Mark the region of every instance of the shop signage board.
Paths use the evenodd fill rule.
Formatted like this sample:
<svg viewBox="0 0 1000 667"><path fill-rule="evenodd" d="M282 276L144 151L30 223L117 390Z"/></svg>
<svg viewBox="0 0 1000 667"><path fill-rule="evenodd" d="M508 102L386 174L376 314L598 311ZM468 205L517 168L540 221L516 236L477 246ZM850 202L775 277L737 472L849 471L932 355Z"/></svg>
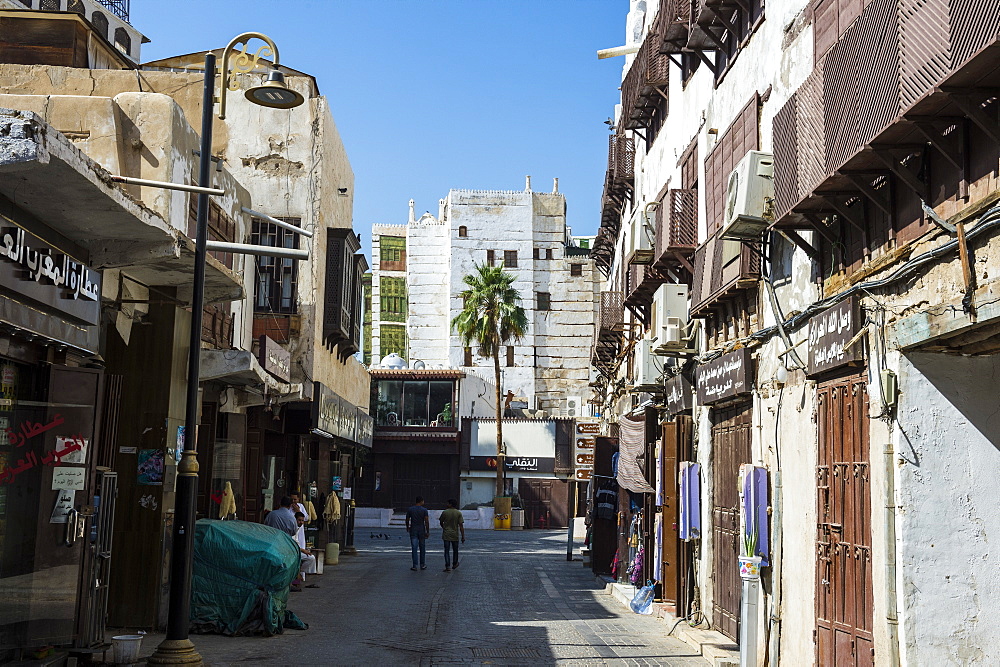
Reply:
<svg viewBox="0 0 1000 667"><path fill-rule="evenodd" d="M258 354L258 360L264 370L279 380L287 383L291 381L291 359L290 352L282 347L275 341L265 335L261 335L259 339Z"/></svg>
<svg viewBox="0 0 1000 667"><path fill-rule="evenodd" d="M90 325L97 325L100 320L101 275L82 262L63 252L26 230L3 219L0 223L0 288L28 298L49 310L63 314L76 321Z"/></svg>
<svg viewBox="0 0 1000 667"><path fill-rule="evenodd" d="M689 380L683 374L672 377L666 380L665 385L665 393L664 398L667 415L672 416L692 408L693 388Z"/></svg>
<svg viewBox="0 0 1000 667"><path fill-rule="evenodd" d="M847 365L863 361L863 346L857 342L847 347L856 337L860 331L859 304L857 298L852 297L809 319L809 323L807 375L815 375Z"/></svg>
<svg viewBox="0 0 1000 667"><path fill-rule="evenodd" d="M582 481L589 480L593 470L594 460L594 450L596 443L596 438L600 432L600 423L596 421L577 421L576 426L574 457L575 479Z"/></svg>
<svg viewBox="0 0 1000 667"><path fill-rule="evenodd" d="M361 409L337 394L320 382L314 382L312 414L314 428L328 437L338 437L366 447L372 447L372 441L374 425L373 418Z"/></svg>
<svg viewBox="0 0 1000 667"><path fill-rule="evenodd" d="M372 417L360 408L358 408L358 417L357 436L356 440L358 444L370 448L372 447L373 437L374 421Z"/></svg>
<svg viewBox="0 0 1000 667"><path fill-rule="evenodd" d="M751 384L749 380L752 376L750 371L752 361L749 349L744 348L722 355L698 367L696 371L697 396L699 404L710 404L751 392Z"/></svg>
<svg viewBox="0 0 1000 667"><path fill-rule="evenodd" d="M539 457L515 456L505 458L504 466L508 472L534 472L553 473L555 469L555 457ZM489 471L495 471L497 467L497 457L473 456L470 459L470 470Z"/></svg>
<svg viewBox="0 0 1000 667"><path fill-rule="evenodd" d="M315 428L331 436L339 436L340 404L338 395L320 382L314 382L313 421Z"/></svg>

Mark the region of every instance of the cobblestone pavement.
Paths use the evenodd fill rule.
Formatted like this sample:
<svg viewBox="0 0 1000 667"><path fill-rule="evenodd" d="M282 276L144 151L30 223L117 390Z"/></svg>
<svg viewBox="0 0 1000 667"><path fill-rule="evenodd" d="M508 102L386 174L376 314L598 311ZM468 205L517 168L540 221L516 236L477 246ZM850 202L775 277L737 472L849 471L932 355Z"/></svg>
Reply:
<svg viewBox="0 0 1000 667"><path fill-rule="evenodd" d="M325 568L325 574L308 579L319 586L290 595L289 607L311 627L304 631L286 630L283 635L270 638L191 635L207 664L326 665L641 665L702 666L710 664L679 640L666 636L667 626L651 617L635 615L614 600L579 561L566 562L565 531L468 531L458 570L444 572L439 530L428 541L427 570L410 571L409 540L399 529L357 529L356 536L357 556L341 556L339 565ZM148 635L143 642L143 656L151 654L163 635Z"/></svg>

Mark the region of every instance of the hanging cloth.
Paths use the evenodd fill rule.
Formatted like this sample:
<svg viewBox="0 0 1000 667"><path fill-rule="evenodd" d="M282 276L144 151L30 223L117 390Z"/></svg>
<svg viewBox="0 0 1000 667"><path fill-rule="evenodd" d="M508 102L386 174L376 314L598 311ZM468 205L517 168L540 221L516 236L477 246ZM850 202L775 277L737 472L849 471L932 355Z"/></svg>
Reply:
<svg viewBox="0 0 1000 667"><path fill-rule="evenodd" d="M658 512L655 516L655 551L653 561L653 579L657 581L662 580L662 558L657 556L662 555L663 536L663 514Z"/></svg>
<svg viewBox="0 0 1000 667"><path fill-rule="evenodd" d="M235 515L237 509L231 482L227 480L223 491L221 503L219 509L219 518L224 519L231 515Z"/></svg>
<svg viewBox="0 0 1000 667"><path fill-rule="evenodd" d="M617 474L617 480L619 485L635 493L656 493L647 481L640 462L645 456L645 420L633 420L624 415L619 421L619 454Z"/></svg>
<svg viewBox="0 0 1000 667"><path fill-rule="evenodd" d="M692 462L681 462L679 466L680 487L679 530L678 537L686 541L700 538L701 534L700 485L700 464Z"/></svg>
<svg viewBox="0 0 1000 667"><path fill-rule="evenodd" d="M339 498L336 492L332 492L329 497L324 512L324 518L329 521L338 521L341 517L341 508Z"/></svg>

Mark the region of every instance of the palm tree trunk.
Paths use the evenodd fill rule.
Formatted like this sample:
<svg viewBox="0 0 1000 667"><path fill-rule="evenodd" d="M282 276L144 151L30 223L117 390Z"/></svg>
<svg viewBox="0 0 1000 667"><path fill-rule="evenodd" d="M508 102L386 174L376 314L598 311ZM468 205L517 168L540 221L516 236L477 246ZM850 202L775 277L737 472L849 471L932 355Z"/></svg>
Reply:
<svg viewBox="0 0 1000 667"><path fill-rule="evenodd" d="M502 415L503 411L502 402L501 372L500 368L499 350L498 348L494 356L494 364L496 391L496 418L497 446L496 497L502 496L504 492L505 452L503 445L502 432Z"/></svg>

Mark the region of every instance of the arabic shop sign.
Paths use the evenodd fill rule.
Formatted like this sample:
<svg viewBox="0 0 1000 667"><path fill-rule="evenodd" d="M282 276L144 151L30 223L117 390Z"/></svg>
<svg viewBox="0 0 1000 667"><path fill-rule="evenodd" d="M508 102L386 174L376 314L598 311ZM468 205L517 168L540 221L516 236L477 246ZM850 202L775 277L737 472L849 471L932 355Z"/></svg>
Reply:
<svg viewBox="0 0 1000 667"><path fill-rule="evenodd" d="M698 404L710 404L751 392L751 386L749 382L751 361L750 352L747 348L743 348L723 355L698 367L696 373L697 394Z"/></svg>
<svg viewBox="0 0 1000 667"><path fill-rule="evenodd" d="M0 227L0 287L25 296L41 304L87 324L94 325L99 323L100 309L101 275L81 262L62 252L20 227Z"/></svg>
<svg viewBox="0 0 1000 667"><path fill-rule="evenodd" d="M291 364L290 357L290 352L282 347L276 342L265 335L259 337L258 353L259 357L259 361L263 369L279 380L286 382L291 382L290 369Z"/></svg>
<svg viewBox="0 0 1000 667"><path fill-rule="evenodd" d="M555 469L555 457L536 457L514 456L512 457L505 457L504 466L508 472L532 472L553 473ZM473 456L470 459L470 470L478 470L497 471L497 457Z"/></svg>
<svg viewBox="0 0 1000 667"><path fill-rule="evenodd" d="M369 415L319 382L314 382L313 421L315 428L332 437L339 437L368 447L372 447L373 420Z"/></svg>
<svg viewBox="0 0 1000 667"><path fill-rule="evenodd" d="M859 305L857 299L852 297L811 318L809 322L809 344L807 370L807 375L814 375L863 360L863 346L854 340L859 331ZM850 348L846 347L848 343L853 343Z"/></svg>
<svg viewBox="0 0 1000 667"><path fill-rule="evenodd" d="M664 399L667 414L672 416L692 408L692 397L693 389L688 379L683 374L672 377L666 380Z"/></svg>

